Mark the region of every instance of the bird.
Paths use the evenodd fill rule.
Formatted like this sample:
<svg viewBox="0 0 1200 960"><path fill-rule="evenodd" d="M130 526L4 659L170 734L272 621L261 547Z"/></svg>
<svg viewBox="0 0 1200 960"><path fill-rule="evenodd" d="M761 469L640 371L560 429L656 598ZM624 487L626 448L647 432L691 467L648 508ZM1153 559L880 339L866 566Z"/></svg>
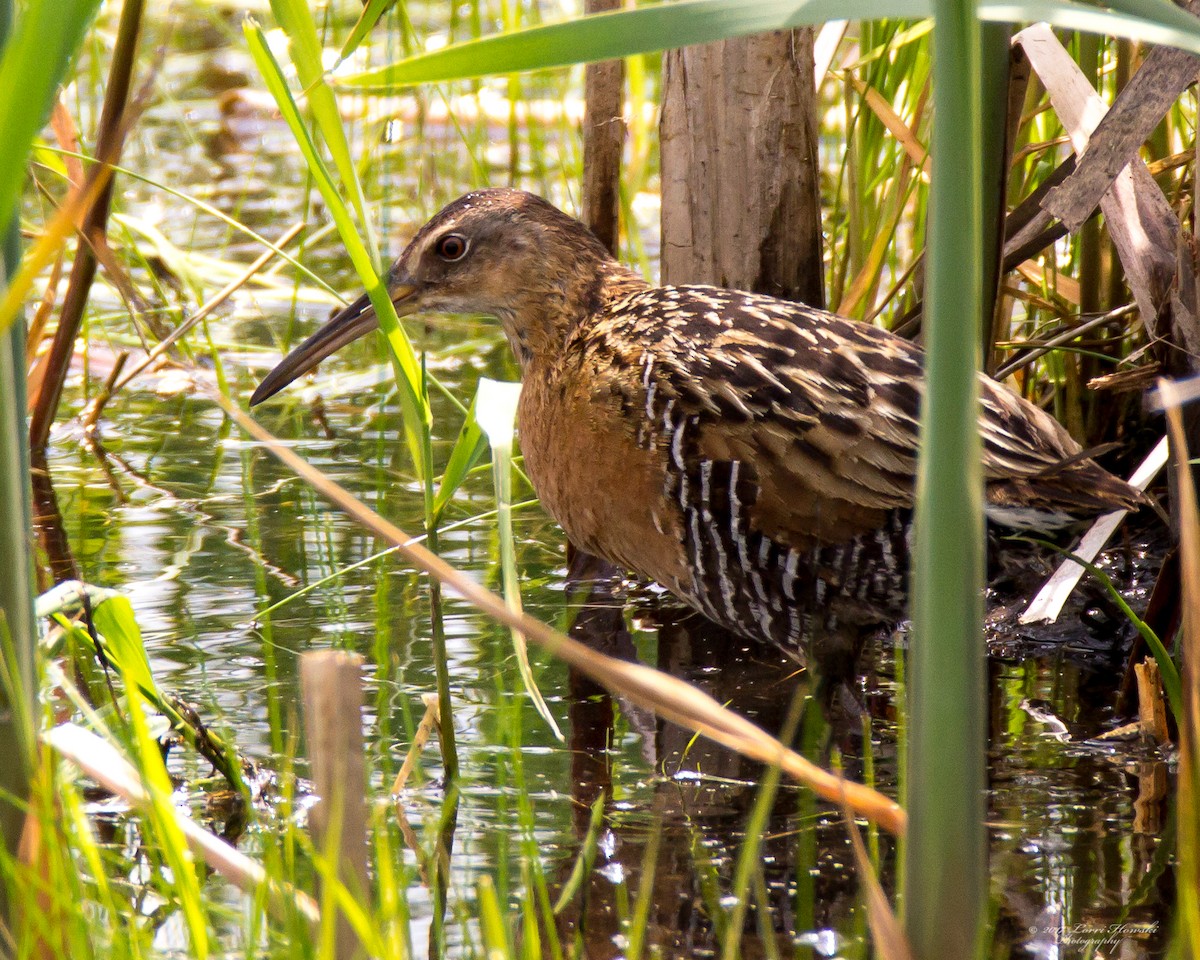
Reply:
<svg viewBox="0 0 1200 960"><path fill-rule="evenodd" d="M385 276L398 315L425 312L487 315L498 319L522 373L517 430L526 471L543 506L576 547L662 585L689 606L742 638L770 642L802 661L817 648L830 662L856 648L847 637L896 623L905 616L924 360L920 347L886 330L796 302L708 285L655 286L617 260L586 226L535 194L513 189L484 189L453 200L421 227ZM1016 530L1051 530L1106 511L1137 508L1147 497L1093 461L1052 416L981 373L979 384L986 517ZM364 294L286 356L262 381L250 404L268 399L343 345L378 327L374 310Z"/></svg>

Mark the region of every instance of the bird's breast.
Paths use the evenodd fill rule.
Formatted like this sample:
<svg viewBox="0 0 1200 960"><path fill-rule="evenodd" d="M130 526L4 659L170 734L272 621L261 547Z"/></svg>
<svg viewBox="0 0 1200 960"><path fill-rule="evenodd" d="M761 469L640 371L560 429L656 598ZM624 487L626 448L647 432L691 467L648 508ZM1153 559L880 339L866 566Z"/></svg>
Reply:
<svg viewBox="0 0 1200 960"><path fill-rule="evenodd" d="M519 436L526 469L543 506L577 547L656 580L678 594L686 592L690 584L683 550L678 508L665 497L663 467L657 445L639 439L636 425L629 422L626 409L617 396L597 396L593 383L579 383L561 373L532 364L526 369L519 413Z"/></svg>

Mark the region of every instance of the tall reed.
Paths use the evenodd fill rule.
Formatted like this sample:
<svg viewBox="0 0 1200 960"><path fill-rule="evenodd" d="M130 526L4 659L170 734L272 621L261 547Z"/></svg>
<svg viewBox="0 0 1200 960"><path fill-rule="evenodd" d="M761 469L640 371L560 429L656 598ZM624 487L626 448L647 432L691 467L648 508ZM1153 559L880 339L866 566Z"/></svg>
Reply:
<svg viewBox="0 0 1200 960"><path fill-rule="evenodd" d="M30 464L26 419L24 322L17 322L0 331L0 433L0 555L10 558L0 582L0 659L4 675L0 688L0 792L0 830L6 851L15 851L25 814L13 801L26 796L36 702L36 648L29 540L32 527L29 478ZM0 0L0 141L5 145L0 154L0 295L18 271L20 256L18 227L21 191L26 175L25 165L33 139L44 123L58 85L82 37L96 4L78 0L62 5L46 0L29 0L17 22L12 0Z"/></svg>
<svg viewBox="0 0 1200 960"><path fill-rule="evenodd" d="M921 418L921 453L917 486L912 603L913 640L909 653L909 738L905 801L911 817L905 857L906 927L916 957L975 957L983 921L987 879L984 824L985 765L983 611L984 550L982 452L978 428L978 379L982 317L982 122L980 88L980 28L973 0L935 1L933 171L926 256L928 275L925 317L927 382Z"/></svg>

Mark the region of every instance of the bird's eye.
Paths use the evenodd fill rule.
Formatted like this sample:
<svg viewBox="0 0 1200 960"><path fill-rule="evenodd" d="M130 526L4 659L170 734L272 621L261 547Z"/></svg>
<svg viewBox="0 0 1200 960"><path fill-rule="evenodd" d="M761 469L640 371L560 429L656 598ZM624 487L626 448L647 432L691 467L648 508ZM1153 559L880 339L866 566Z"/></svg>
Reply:
<svg viewBox="0 0 1200 960"><path fill-rule="evenodd" d="M436 245L436 251L439 257L448 262L454 262L459 260L466 254L468 247L467 239L457 234L449 234L439 239Z"/></svg>

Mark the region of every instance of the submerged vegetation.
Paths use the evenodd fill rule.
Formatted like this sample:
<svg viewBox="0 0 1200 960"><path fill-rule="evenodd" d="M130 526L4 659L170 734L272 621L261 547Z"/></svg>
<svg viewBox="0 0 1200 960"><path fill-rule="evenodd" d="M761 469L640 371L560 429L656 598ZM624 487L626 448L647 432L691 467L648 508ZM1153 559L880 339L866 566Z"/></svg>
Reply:
<svg viewBox="0 0 1200 960"><path fill-rule="evenodd" d="M1177 471L1168 497L1180 544L1150 509L1131 518L1053 628L1019 624L1017 615L1058 561L1051 552L1013 544L988 584L987 661L979 605L983 542L972 358L1057 417L1083 447L1128 476L1165 433L1140 397L1158 376L1188 377L1200 344L1192 237L1196 151L1195 59L1147 40L1200 52L1200 21L1164 0L1029 3L1018 12L1062 28L979 25L970 3L839 4L689 0L582 18L541 3L310 5L277 0L245 19L220 4L187 5L161 21L140 5L0 0L0 215L5 254L0 275L3 549L14 561L0 591L6 699L0 954L31 957L250 956L1195 956L1200 942L1200 879L1196 829L1196 509L1184 447L1197 447L1191 415L1173 422ZM619 577L572 576L512 447L515 367L493 323L474 317L397 318L383 280L388 252L445 202L474 186L516 185L580 209L583 60L626 56L620 256L651 276L659 266L658 52L679 45L815 24L824 274L829 307L926 342L930 368L912 630L871 645L856 692L862 715L826 717L805 673L780 653L728 637ZM244 404L261 374L349 292L366 289L384 330L251 421ZM1164 387L1159 405L1178 413L1188 388ZM1095 124L1107 104L1122 122Z"/></svg>

